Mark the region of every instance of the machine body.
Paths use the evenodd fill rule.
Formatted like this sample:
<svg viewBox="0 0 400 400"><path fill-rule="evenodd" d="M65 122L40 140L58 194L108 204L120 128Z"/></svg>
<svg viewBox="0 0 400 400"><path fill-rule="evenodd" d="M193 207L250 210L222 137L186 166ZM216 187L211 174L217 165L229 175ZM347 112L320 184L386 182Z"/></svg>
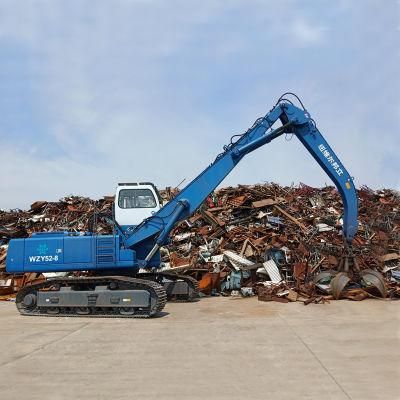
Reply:
<svg viewBox="0 0 400 400"><path fill-rule="evenodd" d="M209 166L194 179L173 199L161 207L161 201L153 184L119 184L115 201L115 229L113 235L95 235L88 233L51 232L35 234L25 239L14 239L10 241L6 264L9 273L68 271L88 271L93 274L135 276L140 268L157 269L160 264L159 248L168 242L169 234L176 224L193 214L210 194L246 155L284 134L295 135L333 182L341 195L343 203L343 234L345 246L350 248L358 226L357 218L358 200L352 177L317 128L315 123L303 106L298 107L282 96L275 105L264 117L260 118L235 142L231 141ZM87 291L87 284L81 287Z"/></svg>

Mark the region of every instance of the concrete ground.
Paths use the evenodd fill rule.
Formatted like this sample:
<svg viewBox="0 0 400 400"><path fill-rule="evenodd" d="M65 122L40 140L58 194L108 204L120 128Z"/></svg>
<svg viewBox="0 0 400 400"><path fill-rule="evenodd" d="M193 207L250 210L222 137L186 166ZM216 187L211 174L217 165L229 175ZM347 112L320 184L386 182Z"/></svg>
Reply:
<svg viewBox="0 0 400 400"><path fill-rule="evenodd" d="M369 300L361 302L340 301L322 305L283 304L259 302L255 299L207 298L192 304L168 304L162 317L146 320L67 318L43 318L19 316L13 303L0 302L0 391L2 399L175 399L275 399L329 399L400 400L400 302Z"/></svg>

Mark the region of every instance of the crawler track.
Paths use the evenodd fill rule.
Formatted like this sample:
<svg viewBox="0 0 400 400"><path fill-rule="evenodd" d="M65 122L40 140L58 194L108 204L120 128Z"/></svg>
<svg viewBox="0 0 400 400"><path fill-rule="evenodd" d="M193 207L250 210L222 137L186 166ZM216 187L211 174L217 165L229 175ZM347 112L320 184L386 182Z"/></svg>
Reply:
<svg viewBox="0 0 400 400"><path fill-rule="evenodd" d="M167 272L146 273L141 273L136 276L141 277L147 280L151 280L163 285L166 291L168 301L173 302L190 302L197 301L199 297L199 286L197 280L189 276L183 275L178 275L173 273ZM178 283L180 282L184 282L187 284L186 293L180 293L178 294L174 293L174 285L168 285L168 282Z"/></svg>
<svg viewBox="0 0 400 400"><path fill-rule="evenodd" d="M167 295L163 287L156 282L151 280L140 279L122 276L105 276L99 277L61 278L49 280L45 282L28 286L19 291L16 298L16 304L17 308L22 315L39 316L96 317L121 318L147 318L152 317L161 312L165 305L167 300ZM119 293L132 293L139 291L146 294L149 299L147 307L142 305L138 306L128 307L124 304L113 304L105 307L96 305L96 294L101 293L112 296L113 289ZM74 294L78 295L84 293L84 295L89 292L87 299L87 303L84 307L80 306L60 306L56 304L44 307L38 306L37 299L42 292L54 295L58 293L62 294L62 288L69 289L73 299ZM104 287L101 291L96 292L96 287Z"/></svg>

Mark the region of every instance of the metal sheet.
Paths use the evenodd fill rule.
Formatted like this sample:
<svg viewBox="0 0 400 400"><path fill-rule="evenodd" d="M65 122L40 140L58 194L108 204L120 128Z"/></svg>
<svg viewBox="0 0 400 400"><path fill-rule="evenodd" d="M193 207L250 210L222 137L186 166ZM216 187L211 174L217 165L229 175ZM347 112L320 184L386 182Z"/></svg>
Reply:
<svg viewBox="0 0 400 400"><path fill-rule="evenodd" d="M282 277L281 276L278 268L275 262L271 259L263 263L263 265L268 274L270 278L273 283L278 283L282 281Z"/></svg>

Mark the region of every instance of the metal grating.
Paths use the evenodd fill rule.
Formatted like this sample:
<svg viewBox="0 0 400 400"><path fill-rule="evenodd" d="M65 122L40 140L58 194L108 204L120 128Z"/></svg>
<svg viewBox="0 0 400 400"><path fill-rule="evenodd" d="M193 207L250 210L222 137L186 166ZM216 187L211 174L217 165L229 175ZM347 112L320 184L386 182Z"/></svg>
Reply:
<svg viewBox="0 0 400 400"><path fill-rule="evenodd" d="M97 241L96 255L97 263L100 264L110 263L114 263L115 259L115 253L114 238L110 237L112 238L98 238Z"/></svg>
<svg viewBox="0 0 400 400"><path fill-rule="evenodd" d="M98 238L97 241L97 246L100 247L105 247L109 246L114 247L114 239L112 238Z"/></svg>
<svg viewBox="0 0 400 400"><path fill-rule="evenodd" d="M114 255L98 255L97 258L97 263L113 263L114 261Z"/></svg>

